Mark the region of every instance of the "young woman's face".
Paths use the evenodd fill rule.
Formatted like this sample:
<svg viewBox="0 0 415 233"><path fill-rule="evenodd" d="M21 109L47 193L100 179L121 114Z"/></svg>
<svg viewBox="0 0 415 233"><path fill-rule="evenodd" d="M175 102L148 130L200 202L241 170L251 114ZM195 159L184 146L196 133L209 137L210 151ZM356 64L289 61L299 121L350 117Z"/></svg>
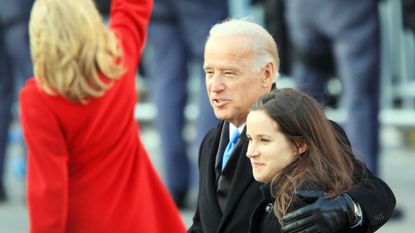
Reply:
<svg viewBox="0 0 415 233"><path fill-rule="evenodd" d="M282 170L284 168L294 160L297 155L297 149L294 143L290 142L284 134L280 131L278 123L268 116L267 113L261 110L253 111L248 114L247 121L247 129L246 134L249 140L249 144L246 156L251 160L253 175L256 180L263 183L267 183L271 181L273 177L277 176Z"/></svg>

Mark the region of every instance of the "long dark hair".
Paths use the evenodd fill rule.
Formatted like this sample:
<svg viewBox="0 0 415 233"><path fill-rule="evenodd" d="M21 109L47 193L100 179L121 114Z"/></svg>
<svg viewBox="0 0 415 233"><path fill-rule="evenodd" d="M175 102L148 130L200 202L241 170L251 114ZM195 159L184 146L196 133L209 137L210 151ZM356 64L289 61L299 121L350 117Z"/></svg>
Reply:
<svg viewBox="0 0 415 233"><path fill-rule="evenodd" d="M281 131L287 138L291 142L298 147L302 143L308 146L307 150L301 154L299 152L296 160L283 169L284 170L271 180L272 194L275 198L274 210L280 222L282 217L288 210L293 200L296 200L292 193L297 189L316 189L321 190L327 193L326 198L333 198L350 189L356 181L353 180L354 162L354 156L350 146L343 135L334 130L332 125L326 117L324 109L319 103L310 96L290 88L284 89L276 89L267 94L262 97L251 107L251 111L263 111L277 123Z"/></svg>

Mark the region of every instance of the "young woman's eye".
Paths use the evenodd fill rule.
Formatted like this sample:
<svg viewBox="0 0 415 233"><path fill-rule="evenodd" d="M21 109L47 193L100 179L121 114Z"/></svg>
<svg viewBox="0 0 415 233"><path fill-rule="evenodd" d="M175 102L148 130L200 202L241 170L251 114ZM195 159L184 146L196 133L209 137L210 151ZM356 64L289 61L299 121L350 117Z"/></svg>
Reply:
<svg viewBox="0 0 415 233"><path fill-rule="evenodd" d="M263 142L270 142L270 140L266 138L261 138L260 141Z"/></svg>

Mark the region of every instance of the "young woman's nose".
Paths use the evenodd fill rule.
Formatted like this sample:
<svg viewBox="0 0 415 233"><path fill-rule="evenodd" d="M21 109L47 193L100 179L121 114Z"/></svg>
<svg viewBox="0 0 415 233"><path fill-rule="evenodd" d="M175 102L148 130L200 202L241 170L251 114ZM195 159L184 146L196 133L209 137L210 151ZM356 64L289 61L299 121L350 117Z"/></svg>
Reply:
<svg viewBox="0 0 415 233"><path fill-rule="evenodd" d="M259 151L256 149L254 145L250 144L248 147L246 155L249 158L253 158L259 155Z"/></svg>

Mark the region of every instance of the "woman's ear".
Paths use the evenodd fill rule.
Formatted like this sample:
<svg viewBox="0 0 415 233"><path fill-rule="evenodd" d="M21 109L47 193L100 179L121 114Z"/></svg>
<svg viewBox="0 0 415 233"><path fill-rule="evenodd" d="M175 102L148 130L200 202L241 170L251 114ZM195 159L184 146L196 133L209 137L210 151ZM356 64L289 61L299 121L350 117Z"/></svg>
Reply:
<svg viewBox="0 0 415 233"><path fill-rule="evenodd" d="M308 150L308 144L305 142L307 141L301 140L296 143L297 145L298 151L300 155L304 153Z"/></svg>

